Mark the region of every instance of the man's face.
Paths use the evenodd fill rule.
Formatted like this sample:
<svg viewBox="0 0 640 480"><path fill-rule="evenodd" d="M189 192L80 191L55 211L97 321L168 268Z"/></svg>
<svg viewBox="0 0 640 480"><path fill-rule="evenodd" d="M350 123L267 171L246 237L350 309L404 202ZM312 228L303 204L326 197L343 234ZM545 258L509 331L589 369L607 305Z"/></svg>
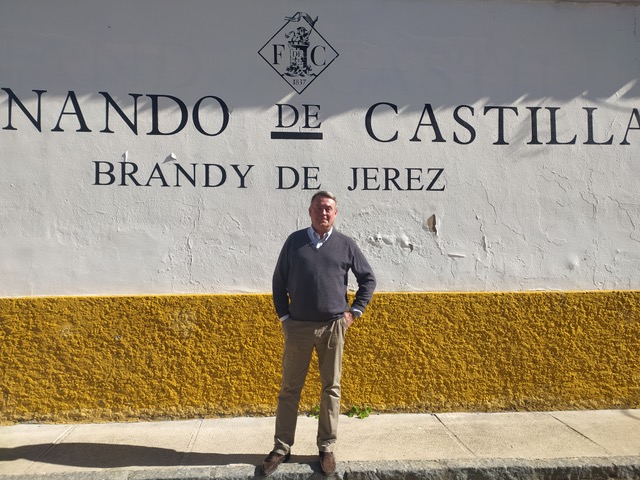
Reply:
<svg viewBox="0 0 640 480"><path fill-rule="evenodd" d="M314 230L318 233L322 235L328 232L332 227L338 212L335 201L331 198L319 196L315 198L309 209L309 213Z"/></svg>

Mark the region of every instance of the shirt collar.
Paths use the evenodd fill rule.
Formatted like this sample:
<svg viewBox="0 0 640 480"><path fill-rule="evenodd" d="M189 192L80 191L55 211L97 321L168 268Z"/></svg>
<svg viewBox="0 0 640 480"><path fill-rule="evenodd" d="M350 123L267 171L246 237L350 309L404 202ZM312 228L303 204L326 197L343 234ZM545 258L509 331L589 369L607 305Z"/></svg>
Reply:
<svg viewBox="0 0 640 480"><path fill-rule="evenodd" d="M322 244L328 240L333 231L333 227L322 237L314 230L312 226L310 226L307 231L309 237L313 245L319 248Z"/></svg>

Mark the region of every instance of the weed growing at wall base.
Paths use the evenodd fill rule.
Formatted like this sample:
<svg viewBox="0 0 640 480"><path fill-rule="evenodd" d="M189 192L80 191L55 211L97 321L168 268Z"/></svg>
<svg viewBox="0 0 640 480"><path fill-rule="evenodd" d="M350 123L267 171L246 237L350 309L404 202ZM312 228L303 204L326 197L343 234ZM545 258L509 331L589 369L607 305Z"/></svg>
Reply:
<svg viewBox="0 0 640 480"><path fill-rule="evenodd" d="M355 417L361 419L367 418L372 412L372 408L368 406L360 407L355 405L351 407L351 409L347 412L347 416L351 417Z"/></svg>

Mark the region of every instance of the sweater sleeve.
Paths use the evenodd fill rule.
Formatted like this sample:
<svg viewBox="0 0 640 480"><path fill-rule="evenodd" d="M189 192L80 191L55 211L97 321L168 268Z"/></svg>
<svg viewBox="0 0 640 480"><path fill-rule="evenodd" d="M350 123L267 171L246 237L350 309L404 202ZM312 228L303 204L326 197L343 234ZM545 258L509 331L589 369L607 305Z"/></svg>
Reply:
<svg viewBox="0 0 640 480"><path fill-rule="evenodd" d="M373 270L358 246L353 242L353 250L352 271L358 284L358 289L353 303L350 308L358 310L364 313L364 311L371 299L376 286L376 282Z"/></svg>
<svg viewBox="0 0 640 480"><path fill-rule="evenodd" d="M288 246L290 242L289 238L284 244L281 250L274 272L272 280L272 296L275 309L279 319L289 314L289 301L287 285L289 270L289 263Z"/></svg>

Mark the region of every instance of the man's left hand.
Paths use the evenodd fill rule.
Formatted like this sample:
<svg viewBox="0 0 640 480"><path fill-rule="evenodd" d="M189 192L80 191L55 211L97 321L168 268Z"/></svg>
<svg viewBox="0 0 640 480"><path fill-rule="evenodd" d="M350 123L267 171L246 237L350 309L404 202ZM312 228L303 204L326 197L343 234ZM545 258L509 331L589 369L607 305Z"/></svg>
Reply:
<svg viewBox="0 0 640 480"><path fill-rule="evenodd" d="M356 317L354 315L351 311L348 311L344 313L344 317L346 321L346 327L349 328L355 320Z"/></svg>

